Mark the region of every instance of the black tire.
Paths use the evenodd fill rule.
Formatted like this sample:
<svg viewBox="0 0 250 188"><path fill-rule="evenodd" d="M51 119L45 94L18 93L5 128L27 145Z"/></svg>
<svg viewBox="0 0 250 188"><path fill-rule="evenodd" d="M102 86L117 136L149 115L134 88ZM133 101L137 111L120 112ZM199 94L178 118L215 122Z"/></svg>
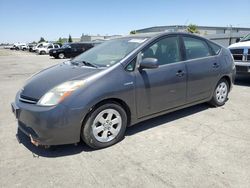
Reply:
<svg viewBox="0 0 250 188"><path fill-rule="evenodd" d="M88 115L87 119L83 125L81 133L81 137L86 144L92 148L97 149L105 148L117 143L118 142L123 139L127 125L127 115L125 111L119 104L115 103L111 102L113 103L107 103L100 106L95 109ZM101 142L96 139L94 135L92 127L95 119L99 113L100 113L108 109L113 109L120 113L121 121L121 127L116 137L111 140L112 141L105 142Z"/></svg>
<svg viewBox="0 0 250 188"><path fill-rule="evenodd" d="M43 55L47 54L44 52L46 51L42 51L38 54Z"/></svg>
<svg viewBox="0 0 250 188"><path fill-rule="evenodd" d="M229 88L229 84L227 80L223 78L223 79L220 80L217 84L213 93L213 97L212 98L209 102L210 105L211 103L211 105L216 107L223 106L226 102L228 99ZM226 95L222 98L220 99L222 100L218 99L217 95L218 91L217 88L218 90L218 86L219 88L222 83L226 88L226 93L223 95Z"/></svg>
<svg viewBox="0 0 250 188"><path fill-rule="evenodd" d="M65 57L64 53L59 53L58 56L59 59L64 59Z"/></svg>

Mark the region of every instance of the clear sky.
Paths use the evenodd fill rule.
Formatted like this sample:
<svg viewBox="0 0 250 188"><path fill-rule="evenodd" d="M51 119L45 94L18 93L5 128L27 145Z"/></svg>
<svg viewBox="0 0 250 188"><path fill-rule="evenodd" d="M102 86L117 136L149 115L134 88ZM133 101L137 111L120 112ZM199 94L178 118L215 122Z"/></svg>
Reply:
<svg viewBox="0 0 250 188"><path fill-rule="evenodd" d="M181 25L193 23L193 24L211 26L227 26L231 25L237 27L250 27L250 0L208 0L204 1L200 0L125 0L58 0L0 0L0 43L5 42L26 42L37 41L41 36L48 40L56 40L60 37L68 37L69 33L73 37L80 37L82 33L87 34L98 34L103 35L110 34L127 34L132 30L155 26L168 25Z"/></svg>

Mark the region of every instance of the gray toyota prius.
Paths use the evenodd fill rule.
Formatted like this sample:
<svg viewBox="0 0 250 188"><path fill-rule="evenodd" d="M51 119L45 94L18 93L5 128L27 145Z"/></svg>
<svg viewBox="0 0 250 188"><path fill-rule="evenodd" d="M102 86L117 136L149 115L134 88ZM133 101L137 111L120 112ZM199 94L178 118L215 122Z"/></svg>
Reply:
<svg viewBox="0 0 250 188"><path fill-rule="evenodd" d="M45 146L76 143L82 139L89 146L96 149L111 146L123 138L127 127L147 119L196 104L207 102L215 106L223 106L228 99L228 94L232 86L235 74L235 66L230 51L202 37L186 33L165 32L148 34L131 35L107 41L97 46L69 61L51 67L41 71L30 78L25 85L17 94L15 100L12 104L12 110L18 121L18 129L30 137L32 144Z"/></svg>

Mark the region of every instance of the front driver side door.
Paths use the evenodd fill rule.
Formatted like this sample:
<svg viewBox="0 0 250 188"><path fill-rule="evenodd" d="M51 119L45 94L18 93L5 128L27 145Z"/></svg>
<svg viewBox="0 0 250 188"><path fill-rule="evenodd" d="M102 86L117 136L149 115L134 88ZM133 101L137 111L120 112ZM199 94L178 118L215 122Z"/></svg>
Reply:
<svg viewBox="0 0 250 188"><path fill-rule="evenodd" d="M160 39L142 51L141 59L146 58L154 58L158 59L159 67L154 69L146 69L140 70L139 68L136 74L136 89L137 113L139 118L156 113L180 106L185 104L186 98L186 91L187 73L185 64L182 60L182 54L181 56L179 37L176 35Z"/></svg>

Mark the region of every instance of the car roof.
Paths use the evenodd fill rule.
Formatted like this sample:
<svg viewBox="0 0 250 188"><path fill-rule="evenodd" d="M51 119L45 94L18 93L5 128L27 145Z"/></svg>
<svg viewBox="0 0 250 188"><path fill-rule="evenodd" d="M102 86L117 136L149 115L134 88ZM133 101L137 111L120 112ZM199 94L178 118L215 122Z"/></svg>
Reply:
<svg viewBox="0 0 250 188"><path fill-rule="evenodd" d="M203 38L203 37L198 35L185 32L173 32L166 31L162 32L152 32L148 33L132 34L120 37L117 38L152 38L159 37L172 34L187 35Z"/></svg>

